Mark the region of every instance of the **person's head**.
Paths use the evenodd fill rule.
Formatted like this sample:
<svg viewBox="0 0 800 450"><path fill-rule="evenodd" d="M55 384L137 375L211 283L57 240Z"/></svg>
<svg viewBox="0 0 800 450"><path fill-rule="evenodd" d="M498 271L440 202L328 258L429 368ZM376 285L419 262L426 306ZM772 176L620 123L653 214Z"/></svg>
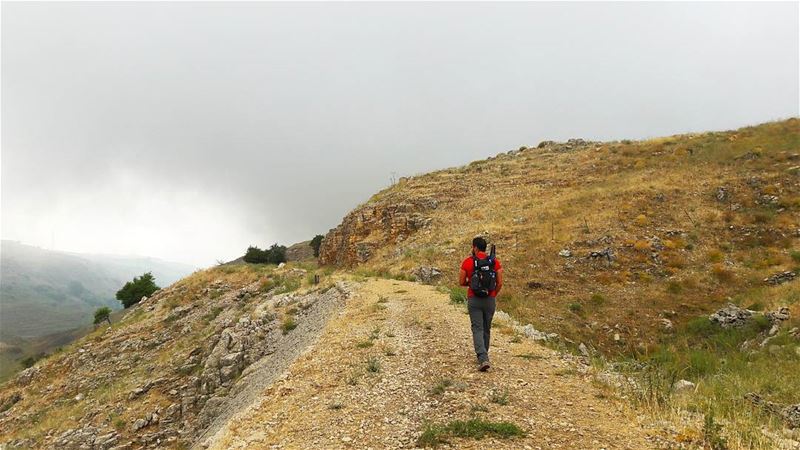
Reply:
<svg viewBox="0 0 800 450"><path fill-rule="evenodd" d="M478 251L485 252L487 247L487 243L485 239L481 237L475 237L472 242L473 250L473 252Z"/></svg>

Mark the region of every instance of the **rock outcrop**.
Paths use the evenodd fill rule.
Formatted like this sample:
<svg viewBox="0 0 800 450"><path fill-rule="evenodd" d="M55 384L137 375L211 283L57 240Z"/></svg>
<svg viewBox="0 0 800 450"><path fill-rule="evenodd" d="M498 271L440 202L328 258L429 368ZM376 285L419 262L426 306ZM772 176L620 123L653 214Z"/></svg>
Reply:
<svg viewBox="0 0 800 450"><path fill-rule="evenodd" d="M412 234L428 226L431 222L430 211L435 209L440 205L435 198L418 198L407 201L379 201L362 206L351 212L345 217L340 225L328 232L321 245L320 252L320 263L349 267L366 262L372 257L375 250L386 245L402 241Z"/></svg>
<svg viewBox="0 0 800 450"><path fill-rule="evenodd" d="M724 328L739 327L747 324L754 314L753 311L741 308L733 304L728 304L727 306L717 311L709 316L709 320L720 325L720 326Z"/></svg>

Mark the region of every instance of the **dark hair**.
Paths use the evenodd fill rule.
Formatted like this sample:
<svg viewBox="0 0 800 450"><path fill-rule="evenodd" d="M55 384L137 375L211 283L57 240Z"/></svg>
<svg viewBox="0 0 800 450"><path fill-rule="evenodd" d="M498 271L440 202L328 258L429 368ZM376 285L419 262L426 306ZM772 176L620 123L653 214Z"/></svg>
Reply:
<svg viewBox="0 0 800 450"><path fill-rule="evenodd" d="M487 243L485 239L481 237L475 237L472 242L472 245L478 248L478 250L482 251L486 251L487 245Z"/></svg>

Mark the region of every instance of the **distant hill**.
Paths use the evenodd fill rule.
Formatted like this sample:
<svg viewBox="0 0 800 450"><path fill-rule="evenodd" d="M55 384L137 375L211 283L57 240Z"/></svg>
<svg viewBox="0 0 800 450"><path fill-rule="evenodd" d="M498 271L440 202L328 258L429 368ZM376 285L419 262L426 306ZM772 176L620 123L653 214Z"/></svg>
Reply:
<svg viewBox="0 0 800 450"><path fill-rule="evenodd" d="M123 284L134 276L151 271L161 287L167 286L195 270L192 266L149 258L106 255L90 255L47 250L3 239L0 260L0 312L0 340L12 337L32 338L68 330L91 323L90 314L99 306L108 306L114 309L120 309L121 305L115 298L115 293Z"/></svg>
<svg viewBox="0 0 800 450"><path fill-rule="evenodd" d="M152 271L158 284L163 287L167 286L195 270L192 266L149 258L106 255L90 255L47 250L13 241L3 240L0 249L0 381L20 368L17 360L24 357L48 352L67 343L85 333L85 328L92 324L92 314L99 306L108 306L115 310L121 309L121 305L115 298L116 291L128 280L147 271Z"/></svg>

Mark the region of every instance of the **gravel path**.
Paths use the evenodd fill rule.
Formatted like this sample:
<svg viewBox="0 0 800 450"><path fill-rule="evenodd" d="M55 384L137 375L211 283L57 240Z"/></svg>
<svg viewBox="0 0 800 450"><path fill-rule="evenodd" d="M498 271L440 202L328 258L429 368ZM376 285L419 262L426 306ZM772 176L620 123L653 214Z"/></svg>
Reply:
<svg viewBox="0 0 800 450"><path fill-rule="evenodd" d="M226 401L219 409L216 417L195 442L192 448L204 448L208 446L222 427L237 415L245 414L264 390L268 386L285 373L288 368L303 352L308 350L319 337L328 321L344 303L352 286L340 283L325 294L313 293L298 300L308 301L311 306L303 312L303 316L295 329L281 339L275 351L248 367L237 381ZM315 296L309 301L308 296Z"/></svg>
<svg viewBox="0 0 800 450"><path fill-rule="evenodd" d="M623 404L610 399L591 384L589 376L580 373L556 352L528 340L516 338L510 328L499 323L493 334L492 371L477 373L471 346L468 317L463 306L451 305L447 296L426 285L390 280L368 280L327 325L319 341L291 365L285 375L262 391L260 399L249 409L233 418L215 435L210 448L414 448L425 423L441 424L478 417L488 421L511 421L526 431L524 437L505 439L486 437L481 440L450 437L444 447L509 449L592 448L644 449L653 447L631 413Z"/></svg>

